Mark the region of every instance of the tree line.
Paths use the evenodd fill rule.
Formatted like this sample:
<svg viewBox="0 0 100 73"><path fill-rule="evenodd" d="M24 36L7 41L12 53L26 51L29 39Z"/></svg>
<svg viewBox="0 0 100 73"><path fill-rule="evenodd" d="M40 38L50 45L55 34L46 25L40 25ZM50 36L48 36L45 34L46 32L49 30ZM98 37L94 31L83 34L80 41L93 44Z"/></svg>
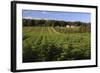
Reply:
<svg viewBox="0 0 100 73"><path fill-rule="evenodd" d="M64 27L68 25L71 26L71 25L78 26L82 26L80 25L85 26L90 26L91 23L87 23L78 21L74 22L69 21L65 21L51 20L46 20L38 19L40 20L32 19L23 19L23 26L54 26L52 27L59 26Z"/></svg>

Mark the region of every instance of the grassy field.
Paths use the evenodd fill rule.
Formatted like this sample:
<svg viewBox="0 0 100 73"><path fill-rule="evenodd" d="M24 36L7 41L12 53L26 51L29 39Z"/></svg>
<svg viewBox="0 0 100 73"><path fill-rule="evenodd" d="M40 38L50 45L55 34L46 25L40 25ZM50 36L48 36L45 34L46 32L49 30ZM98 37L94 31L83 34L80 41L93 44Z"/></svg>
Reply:
<svg viewBox="0 0 100 73"><path fill-rule="evenodd" d="M76 28L72 28L70 29L65 27L59 28L61 27L56 28L50 27L41 27L37 26L39 27L23 27L23 62L34 62L51 61L55 61L72 60L81 60L90 59L91 54L90 50L91 52L90 45L91 47L90 41L91 43L90 38L90 32L84 32L82 33L76 32L78 29L79 28L74 29ZM75 31L75 32L68 32L72 30Z"/></svg>

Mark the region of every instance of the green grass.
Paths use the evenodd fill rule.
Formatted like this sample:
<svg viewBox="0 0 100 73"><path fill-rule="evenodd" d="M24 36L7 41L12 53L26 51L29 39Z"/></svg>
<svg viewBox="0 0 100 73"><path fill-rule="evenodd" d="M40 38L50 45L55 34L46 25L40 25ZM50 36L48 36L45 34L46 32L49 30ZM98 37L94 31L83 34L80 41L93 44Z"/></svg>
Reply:
<svg viewBox="0 0 100 73"><path fill-rule="evenodd" d="M77 32L78 28L76 30L73 28L70 29L65 27L63 29L50 27L23 27L23 62L34 62L51 61L55 61L72 60L81 60L90 59L91 54L90 49L91 51L90 47L91 49L90 45L91 47L90 41L91 43L90 38L90 32L86 32L82 33ZM72 31L76 31L74 32L67 33L68 31L68 30Z"/></svg>

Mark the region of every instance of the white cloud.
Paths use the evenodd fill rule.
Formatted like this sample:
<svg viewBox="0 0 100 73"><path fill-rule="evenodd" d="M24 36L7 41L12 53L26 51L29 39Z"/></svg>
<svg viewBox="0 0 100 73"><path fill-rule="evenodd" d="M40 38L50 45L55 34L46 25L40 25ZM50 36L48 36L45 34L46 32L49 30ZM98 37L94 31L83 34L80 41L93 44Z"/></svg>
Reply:
<svg viewBox="0 0 100 73"><path fill-rule="evenodd" d="M42 11L41 13L46 14L47 12L46 11Z"/></svg>
<svg viewBox="0 0 100 73"><path fill-rule="evenodd" d="M25 19L34 19L31 17L22 17Z"/></svg>

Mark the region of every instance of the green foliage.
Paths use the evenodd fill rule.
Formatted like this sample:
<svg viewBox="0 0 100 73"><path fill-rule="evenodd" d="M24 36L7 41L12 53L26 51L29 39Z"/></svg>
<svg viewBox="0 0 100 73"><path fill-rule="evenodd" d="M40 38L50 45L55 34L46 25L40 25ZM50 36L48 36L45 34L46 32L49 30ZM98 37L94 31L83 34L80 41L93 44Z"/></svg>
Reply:
<svg viewBox="0 0 100 73"><path fill-rule="evenodd" d="M56 61L71 60L75 60L90 59L91 57L90 44L91 46L90 41L91 43L90 38L90 32L85 32L79 33L81 32L75 32L80 30L78 29L80 28L75 29L77 28L69 29L69 28L67 29L63 27L63 28L44 27L23 27L23 62L33 62L50 61ZM68 30L73 31L69 33L68 34Z"/></svg>
<svg viewBox="0 0 100 73"><path fill-rule="evenodd" d="M39 20L33 19L25 19L21 20L23 21L23 26L46 26L44 27L48 26L57 27L57 26L62 27L66 27L67 25L71 26L75 25L73 26L82 26L83 27L84 26L88 29L90 30L90 28L89 28L91 24L92 23L87 23L76 21L78 22L72 22L66 21L62 21L58 20L60 21L56 20L49 20L37 19Z"/></svg>

